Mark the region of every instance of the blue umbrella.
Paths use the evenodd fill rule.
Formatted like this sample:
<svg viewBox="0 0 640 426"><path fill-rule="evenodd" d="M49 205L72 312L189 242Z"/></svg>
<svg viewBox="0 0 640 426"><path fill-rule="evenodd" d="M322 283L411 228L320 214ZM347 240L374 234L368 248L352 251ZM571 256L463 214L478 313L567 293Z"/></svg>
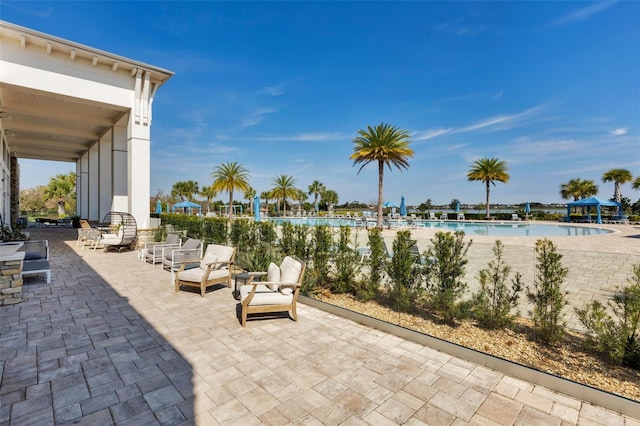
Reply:
<svg viewBox="0 0 640 426"><path fill-rule="evenodd" d="M527 201L524 208L524 213L528 214L529 213L531 212L530 203Z"/></svg>
<svg viewBox="0 0 640 426"><path fill-rule="evenodd" d="M253 205L255 222L260 220L260 200L258 195L257 194L254 198Z"/></svg>
<svg viewBox="0 0 640 426"><path fill-rule="evenodd" d="M383 207L387 208L390 207L395 208L400 207L397 204L391 201L388 201L383 204Z"/></svg>
<svg viewBox="0 0 640 426"><path fill-rule="evenodd" d="M458 199L456 202L455 212L458 213L460 212L460 203Z"/></svg>
<svg viewBox="0 0 640 426"><path fill-rule="evenodd" d="M161 214L162 212L162 203L160 199L158 199L157 202L156 208L156 212L157 214Z"/></svg>
<svg viewBox="0 0 640 426"><path fill-rule="evenodd" d="M400 211L400 215L404 217L408 216L407 215L407 210L405 202L405 197L403 194L401 197Z"/></svg>

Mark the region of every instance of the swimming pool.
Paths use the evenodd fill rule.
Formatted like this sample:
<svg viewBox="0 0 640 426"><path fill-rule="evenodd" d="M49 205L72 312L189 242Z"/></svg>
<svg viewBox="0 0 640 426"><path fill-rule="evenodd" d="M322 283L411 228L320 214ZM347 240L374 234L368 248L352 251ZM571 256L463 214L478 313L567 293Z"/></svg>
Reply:
<svg viewBox="0 0 640 426"><path fill-rule="evenodd" d="M466 235L503 236L529 236L533 237L558 236L579 236L602 235L614 232L613 230L602 228L571 225L542 223L498 221L488 223L476 222L446 221L416 221L417 227L431 228L454 231L464 231ZM311 226L326 225L334 227L343 226L361 226L362 222L347 218L269 218L280 226L285 220L294 224ZM368 227L375 227L375 221L369 218ZM400 223L406 225L406 221Z"/></svg>

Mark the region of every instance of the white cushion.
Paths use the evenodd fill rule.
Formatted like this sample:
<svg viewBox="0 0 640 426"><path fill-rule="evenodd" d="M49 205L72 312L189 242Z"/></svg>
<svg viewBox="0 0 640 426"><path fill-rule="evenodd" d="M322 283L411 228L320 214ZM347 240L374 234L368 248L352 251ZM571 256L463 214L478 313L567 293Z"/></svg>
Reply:
<svg viewBox="0 0 640 426"><path fill-rule="evenodd" d="M280 290L281 294L288 296L293 294L294 288L293 286L284 286L284 285L280 287Z"/></svg>
<svg viewBox="0 0 640 426"><path fill-rule="evenodd" d="M192 282L201 282L205 271L199 268L192 268L190 269L184 270L178 273L178 277L180 280ZM211 280L223 278L229 276L229 270L224 269L218 270L212 270L209 274L207 280Z"/></svg>
<svg viewBox="0 0 640 426"><path fill-rule="evenodd" d="M200 269L204 270L207 269L207 265L211 263L214 263L218 261L218 257L217 256L212 254L207 250L207 252L202 259L200 263ZM214 264L212 269L217 269Z"/></svg>
<svg viewBox="0 0 640 426"><path fill-rule="evenodd" d="M288 256L284 258L280 267L281 272L280 281L282 283L297 283L302 269L301 263L292 258Z"/></svg>
<svg viewBox="0 0 640 426"><path fill-rule="evenodd" d="M293 296L289 295L284 295L279 292L270 290L267 286L262 285L258 285L253 298L249 304L250 306L265 305L287 305L292 303ZM241 302L245 300L253 288L253 285L243 285L240 289L240 294Z"/></svg>
<svg viewBox="0 0 640 426"><path fill-rule="evenodd" d="M278 283L280 280L281 272L279 267L271 261L268 268L267 278L267 282L271 283L266 285L273 291L277 291L279 286L273 283Z"/></svg>
<svg viewBox="0 0 640 426"><path fill-rule="evenodd" d="M213 244L208 244L206 252L217 256L217 259L222 262L226 262L230 261L235 248L226 246Z"/></svg>

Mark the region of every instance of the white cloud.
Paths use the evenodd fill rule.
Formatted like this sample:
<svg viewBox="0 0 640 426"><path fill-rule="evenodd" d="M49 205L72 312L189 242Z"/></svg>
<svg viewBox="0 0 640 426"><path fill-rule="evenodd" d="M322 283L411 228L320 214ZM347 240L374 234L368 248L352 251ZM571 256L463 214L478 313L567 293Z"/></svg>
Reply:
<svg viewBox="0 0 640 426"><path fill-rule="evenodd" d="M616 1L605 0L576 10L558 18L549 23L547 27L556 27L566 25L585 20L598 13L605 11L616 3Z"/></svg>
<svg viewBox="0 0 640 426"><path fill-rule="evenodd" d="M301 133L294 135L273 136L253 138L248 138L252 140L270 142L275 141L279 141L318 142L334 141L347 139L350 137L343 134L335 132L312 132L308 133Z"/></svg>
<svg viewBox="0 0 640 426"><path fill-rule="evenodd" d="M442 128L440 129L428 130L420 132L416 132L412 138L415 141L423 141L451 132L453 128Z"/></svg>
<svg viewBox="0 0 640 426"><path fill-rule="evenodd" d="M284 92L284 85L283 83L279 83L273 86L268 86L261 89L260 93L265 94L267 94L273 96L280 96L285 93Z"/></svg>
<svg viewBox="0 0 640 426"><path fill-rule="evenodd" d="M462 133L481 129L489 127L494 127L500 130L514 127L515 124L540 113L542 109L541 107L534 107L520 113L512 115L503 115L490 118L475 124L458 129L453 130L452 133Z"/></svg>
<svg viewBox="0 0 640 426"><path fill-rule="evenodd" d="M275 108L260 108L251 113L251 115L242 121L242 126L247 127L254 126L260 124L264 119L266 115L275 113L279 110Z"/></svg>
<svg viewBox="0 0 640 426"><path fill-rule="evenodd" d="M628 129L626 128L619 128L612 131L610 131L610 134L618 136L627 134Z"/></svg>

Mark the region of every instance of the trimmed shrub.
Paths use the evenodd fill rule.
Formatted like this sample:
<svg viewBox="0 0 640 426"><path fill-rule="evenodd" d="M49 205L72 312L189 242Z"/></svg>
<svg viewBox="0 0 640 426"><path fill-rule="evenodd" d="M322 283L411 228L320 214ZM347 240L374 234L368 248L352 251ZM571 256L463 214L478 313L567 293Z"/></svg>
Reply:
<svg viewBox="0 0 640 426"><path fill-rule="evenodd" d="M415 257L411 254L411 245L413 244L410 231L398 231L395 239L393 243L393 257L387 267L387 271L390 279L388 284L389 290L389 296L393 298L397 304L398 310L408 312L414 308L417 300L424 290L424 275L422 265L415 261Z"/></svg>
<svg viewBox="0 0 640 426"><path fill-rule="evenodd" d="M588 347L596 350L606 355L612 362L633 368L640 369L640 264L635 264L633 268L634 276L628 279L630 285L619 289L619 293L613 296L613 300L609 301L608 306L614 315L615 319L608 313L605 306L597 300L574 310L587 330L588 335L586 343Z"/></svg>
<svg viewBox="0 0 640 426"><path fill-rule="evenodd" d="M359 261L359 255L354 247L350 245L351 232L351 228L347 226L341 226L339 232L339 240L334 260L335 268L335 278L332 284L332 291L338 293L349 293L356 296L358 287L357 278L361 270L362 266ZM357 246L357 239L355 243Z"/></svg>
<svg viewBox="0 0 640 426"><path fill-rule="evenodd" d="M460 230L453 234L446 232L437 232L432 240L433 247L428 250L426 256L429 261L427 269L427 295L429 306L448 323L455 324L456 320L468 317L468 304L460 301L468 286L462 279L465 273L465 267L467 263L466 254L472 242L465 244L463 240L465 234Z"/></svg>
<svg viewBox="0 0 640 426"><path fill-rule="evenodd" d="M511 288L506 284L512 268L503 262L503 243L498 239L493 247L494 259L488 264L488 268L479 271L478 279L480 283L480 289L472 296L472 308L473 316L481 327L492 329L497 329L511 325L517 314L511 314L511 310L517 306L519 293L522 289L521 276L518 272L511 281Z"/></svg>
<svg viewBox="0 0 640 426"><path fill-rule="evenodd" d="M553 345L560 341L563 335L565 325L563 309L567 304L566 296L567 292L561 289L564 280L569 270L562 266L562 255L557 252L557 248L550 239L544 238L536 242L535 250L536 254L536 272L532 288L527 287L527 298L534 308L530 312L536 339L547 345Z"/></svg>
<svg viewBox="0 0 640 426"><path fill-rule="evenodd" d="M373 228L368 231L368 239L370 254L367 260L367 264L369 267L369 275L364 280L358 292L358 297L363 301L375 299L378 295L384 273L388 259L380 229Z"/></svg>

